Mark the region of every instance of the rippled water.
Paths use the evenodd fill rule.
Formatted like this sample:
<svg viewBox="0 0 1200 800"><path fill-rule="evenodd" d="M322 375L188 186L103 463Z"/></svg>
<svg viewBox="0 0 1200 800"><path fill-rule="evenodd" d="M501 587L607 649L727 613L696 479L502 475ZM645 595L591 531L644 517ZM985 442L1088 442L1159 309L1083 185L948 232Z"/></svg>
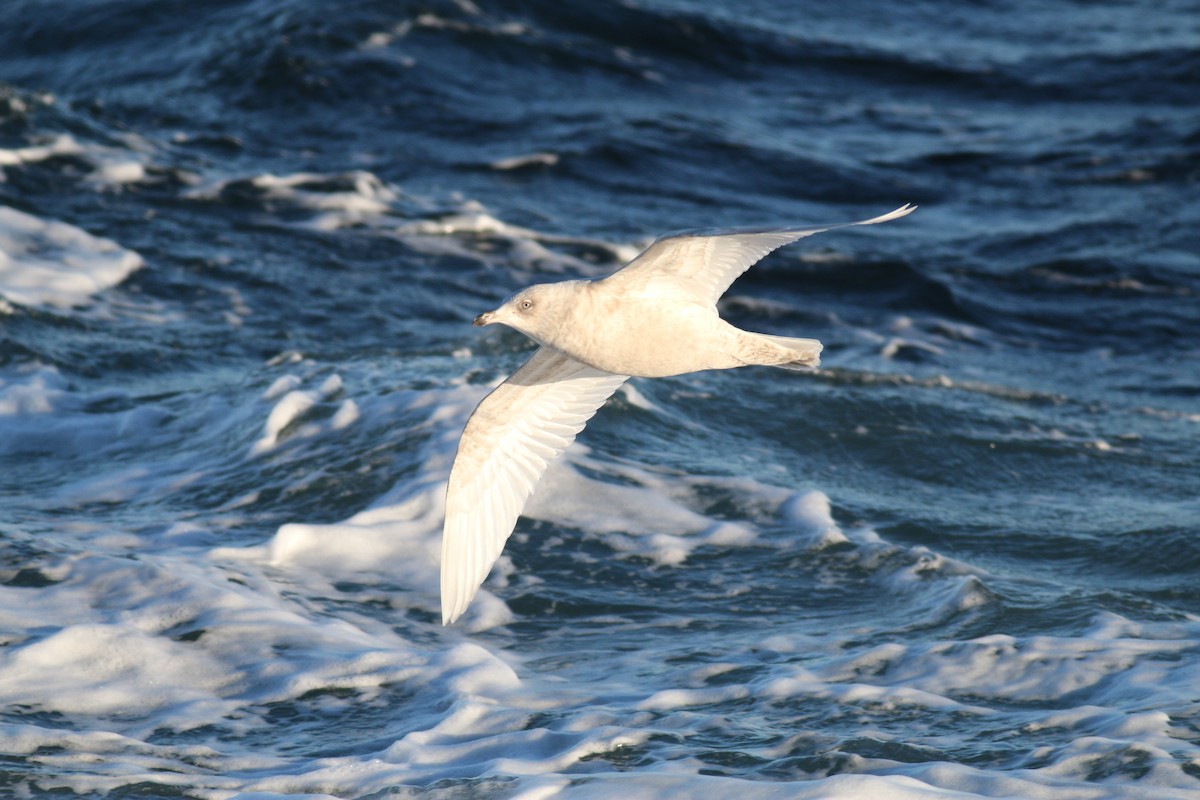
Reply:
<svg viewBox="0 0 1200 800"><path fill-rule="evenodd" d="M0 38L0 784L8 794L131 797L729 798L1192 798L1200 789L1200 583L1200 8L1191 2L864 5L801 9L770 2L315 2L307 0L8 2ZM460 625L439 626L436 573L444 487L459 432L473 406L531 347L513 331L471 328L472 317L528 282L607 274L659 233L686 227L841 222L886 211L919 202L916 215L881 227L822 234L771 256L736 283L720 309L737 326L824 341L823 369L810 375L755 368L628 383L545 478L491 578Z"/></svg>

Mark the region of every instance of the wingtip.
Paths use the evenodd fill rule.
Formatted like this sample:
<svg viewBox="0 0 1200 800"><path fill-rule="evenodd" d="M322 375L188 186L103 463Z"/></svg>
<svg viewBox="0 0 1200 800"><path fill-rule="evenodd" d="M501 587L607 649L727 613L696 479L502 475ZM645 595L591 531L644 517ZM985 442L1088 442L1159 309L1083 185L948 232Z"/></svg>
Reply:
<svg viewBox="0 0 1200 800"><path fill-rule="evenodd" d="M449 604L443 599L441 610L441 619L443 627L451 625L464 613L465 609L463 606Z"/></svg>
<svg viewBox="0 0 1200 800"><path fill-rule="evenodd" d="M918 206L912 203L906 203L906 204L886 214L867 220L859 224L875 224L893 220L906 216L916 210Z"/></svg>
<svg viewBox="0 0 1200 800"><path fill-rule="evenodd" d="M451 625L457 621L467 610L478 591L486 575L485 571L474 583L452 569L443 568L441 579L440 595L441 617L443 627ZM450 555L443 553L444 564L450 564Z"/></svg>
<svg viewBox="0 0 1200 800"><path fill-rule="evenodd" d="M469 597L464 600L461 586L456 586L448 591L444 580L441 601L441 619L443 627L453 624L465 611L470 599Z"/></svg>
<svg viewBox="0 0 1200 800"><path fill-rule="evenodd" d="M443 543L442 562L440 578L440 598L441 620L443 627L450 625L463 613L463 609L460 596L462 587L454 579L448 567L449 563L449 554L446 548L446 540L447 532L443 531Z"/></svg>

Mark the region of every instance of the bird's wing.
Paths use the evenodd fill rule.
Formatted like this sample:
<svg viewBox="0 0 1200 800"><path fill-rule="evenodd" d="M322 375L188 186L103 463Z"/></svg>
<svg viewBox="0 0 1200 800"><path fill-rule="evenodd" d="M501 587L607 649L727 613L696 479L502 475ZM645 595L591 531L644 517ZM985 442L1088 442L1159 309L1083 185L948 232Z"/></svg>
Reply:
<svg viewBox="0 0 1200 800"><path fill-rule="evenodd" d="M589 367L551 348L541 346L528 361L481 402L468 421L460 441L448 484L441 562L441 601L443 625L455 621L465 610L501 552L524 505L547 466L564 451L611 394L629 377Z"/></svg>
<svg viewBox="0 0 1200 800"><path fill-rule="evenodd" d="M705 229L685 231L666 235L658 239L629 264L604 280L631 287L655 289L670 293L683 292L689 296L714 305L737 277L770 252L805 237L828 230L852 226L876 224L905 216L917 208L910 204L878 217L847 223L806 227Z"/></svg>

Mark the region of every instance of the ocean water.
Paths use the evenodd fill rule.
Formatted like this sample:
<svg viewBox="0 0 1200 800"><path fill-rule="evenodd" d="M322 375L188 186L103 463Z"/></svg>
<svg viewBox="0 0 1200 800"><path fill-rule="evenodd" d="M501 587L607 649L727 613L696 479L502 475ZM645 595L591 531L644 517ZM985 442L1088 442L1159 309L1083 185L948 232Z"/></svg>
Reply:
<svg viewBox="0 0 1200 800"><path fill-rule="evenodd" d="M0 795L136 798L903 798L1197 798L1200 788L1200 10L1194 1L862 4L811 7L763 0L502 1L5 0L0 42ZM459 625L439 625L436 575L444 488L459 432L474 405L532 346L514 331L471 328L472 317L528 283L611 272L661 232L688 227L846 222L908 203L922 208L897 223L820 235L772 255L734 284L720 310L739 327L824 341L824 366L810 375L758 368L629 382L547 474L488 583Z"/></svg>

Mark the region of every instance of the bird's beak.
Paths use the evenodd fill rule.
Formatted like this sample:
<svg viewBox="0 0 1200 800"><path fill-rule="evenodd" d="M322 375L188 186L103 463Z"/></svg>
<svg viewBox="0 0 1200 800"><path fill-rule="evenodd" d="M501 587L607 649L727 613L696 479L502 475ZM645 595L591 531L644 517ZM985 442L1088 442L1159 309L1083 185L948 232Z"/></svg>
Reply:
<svg viewBox="0 0 1200 800"><path fill-rule="evenodd" d="M473 322L473 325L479 327L491 324L494 320L494 312L485 312L476 317Z"/></svg>

